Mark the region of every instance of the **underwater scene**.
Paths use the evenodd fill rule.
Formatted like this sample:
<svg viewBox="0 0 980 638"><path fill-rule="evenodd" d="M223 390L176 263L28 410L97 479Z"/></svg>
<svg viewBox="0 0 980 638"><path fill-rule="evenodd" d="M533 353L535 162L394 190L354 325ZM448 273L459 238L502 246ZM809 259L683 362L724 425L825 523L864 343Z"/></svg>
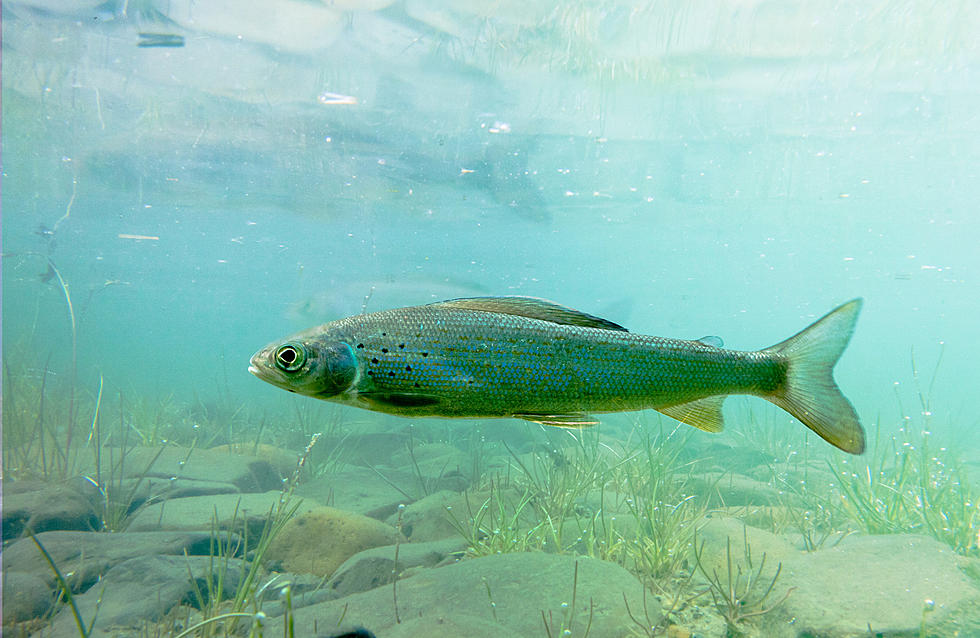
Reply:
<svg viewBox="0 0 980 638"><path fill-rule="evenodd" d="M967 1L647 0L9 0L2 4L2 631L3 637L637 637L710 638L980 637L980 216L980 4Z"/></svg>

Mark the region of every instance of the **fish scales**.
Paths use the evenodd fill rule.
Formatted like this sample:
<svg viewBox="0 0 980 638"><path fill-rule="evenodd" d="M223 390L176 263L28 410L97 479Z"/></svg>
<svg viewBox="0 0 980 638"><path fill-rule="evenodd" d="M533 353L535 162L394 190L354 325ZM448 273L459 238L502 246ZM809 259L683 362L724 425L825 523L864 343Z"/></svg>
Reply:
<svg viewBox="0 0 980 638"><path fill-rule="evenodd" d="M549 425L580 427L597 423L590 413L652 409L710 432L723 429L722 402L730 394L758 395L786 410L826 440L848 452L861 453L865 436L853 408L834 383L831 371L850 339L862 301L845 303L793 337L768 348L755 351L730 350L714 345L717 338L686 340L634 334L611 322L542 300L523 297L486 297L461 299L359 315L331 322L266 346L252 357L249 370L261 379L292 392L401 416L484 417L517 417Z"/></svg>
<svg viewBox="0 0 980 638"><path fill-rule="evenodd" d="M441 415L495 416L544 411L585 410L603 412L672 405L710 394L725 394L771 385L778 374L778 364L757 355L711 347L697 342L643 336L588 327L559 325L537 319L464 310L439 310L423 306L352 317L338 322L337 335L354 343L364 354L363 375L370 377L377 391L396 393L435 392L448 400L434 409L427 406L399 406L398 412Z"/></svg>

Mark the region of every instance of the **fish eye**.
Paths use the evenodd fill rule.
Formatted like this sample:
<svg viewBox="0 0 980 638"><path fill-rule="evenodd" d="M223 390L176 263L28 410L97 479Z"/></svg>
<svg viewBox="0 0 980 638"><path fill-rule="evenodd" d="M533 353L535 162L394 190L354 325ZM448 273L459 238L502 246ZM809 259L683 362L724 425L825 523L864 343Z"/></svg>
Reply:
<svg viewBox="0 0 980 638"><path fill-rule="evenodd" d="M305 362L306 356L305 348L299 344L285 344L277 349L275 353L275 364L281 369L287 372L292 372L301 368Z"/></svg>

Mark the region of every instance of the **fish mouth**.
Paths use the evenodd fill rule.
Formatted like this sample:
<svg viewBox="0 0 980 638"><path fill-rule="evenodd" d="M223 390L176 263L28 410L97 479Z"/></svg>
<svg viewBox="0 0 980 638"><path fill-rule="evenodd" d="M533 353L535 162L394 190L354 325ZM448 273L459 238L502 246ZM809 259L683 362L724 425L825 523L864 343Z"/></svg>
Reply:
<svg viewBox="0 0 980 638"><path fill-rule="evenodd" d="M258 363L260 361L260 357L264 352L264 350L260 350L253 355L249 360L248 372L261 379L264 379L264 371Z"/></svg>

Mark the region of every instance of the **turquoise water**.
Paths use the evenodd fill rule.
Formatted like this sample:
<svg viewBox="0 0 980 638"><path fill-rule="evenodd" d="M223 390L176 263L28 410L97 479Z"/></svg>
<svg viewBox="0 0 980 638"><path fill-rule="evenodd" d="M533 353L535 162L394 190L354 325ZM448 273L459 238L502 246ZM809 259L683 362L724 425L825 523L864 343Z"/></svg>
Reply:
<svg viewBox="0 0 980 638"><path fill-rule="evenodd" d="M728 347L750 350L783 340L838 304L860 295L866 306L835 376L870 432L929 431L970 459L980 458L976 324L980 313L980 229L976 207L980 160L980 10L972 3L881 2L866 6L832 2L484 3L381 1L355 7L312 2L107 2L25 0L3 2L3 374L33 389L46 377L51 404L75 391L86 436L101 378L106 402L172 402L183 415L202 405L219 405L253 419L294 413L302 401L248 375L248 357L262 345L300 329L355 313L461 296L517 294L543 297L610 319L640 333L686 338L720 334ZM747 413L779 427L803 429L792 418L758 399L728 401L729 428L720 435L693 433L698 443L733 442ZM180 34L182 46L156 46L141 33ZM388 424L392 419L341 408L339 418ZM243 416L240 434L222 435L220 443L253 438L256 426ZM76 360L64 290L48 264L63 278L74 309Z"/></svg>
<svg viewBox="0 0 980 638"><path fill-rule="evenodd" d="M327 22L338 20L337 33L300 36L262 23L258 4L234 19L187 4L130 8L81 2L72 11L8 2L4 16L4 252L9 255L30 251L51 255L85 312L79 322L79 375L90 386L101 373L109 382L154 392L205 392L222 369L232 387L262 402L276 395L244 374L248 353L280 334L358 311L374 284L407 280L402 291L372 297L368 310L430 300L444 281L489 294L532 294L612 317L635 331L684 337L719 333L731 347L757 348L782 338L838 303L858 295L868 299L859 331L837 374L867 418L895 409L893 384L910 380L909 350L928 368L944 352L935 394L959 429L971 431L978 348L974 335L977 228L972 207L978 148L975 112L976 49L965 26L977 18L967 3L936 16L914 1L866 16L826 6L749 4L691 10L679 5L633 8L613 3L503 8L498 15L440 6L343 13L308 7ZM4 265L4 339L8 348L39 335L64 349L68 322L57 286L38 284L44 260L7 256ZM188 33L183 48L138 48L139 31ZM335 296L303 316L289 311L317 296ZM327 92L355 98L357 104L322 104ZM50 241L35 234L40 225L58 230ZM121 234L155 236L154 241L120 238Z"/></svg>

